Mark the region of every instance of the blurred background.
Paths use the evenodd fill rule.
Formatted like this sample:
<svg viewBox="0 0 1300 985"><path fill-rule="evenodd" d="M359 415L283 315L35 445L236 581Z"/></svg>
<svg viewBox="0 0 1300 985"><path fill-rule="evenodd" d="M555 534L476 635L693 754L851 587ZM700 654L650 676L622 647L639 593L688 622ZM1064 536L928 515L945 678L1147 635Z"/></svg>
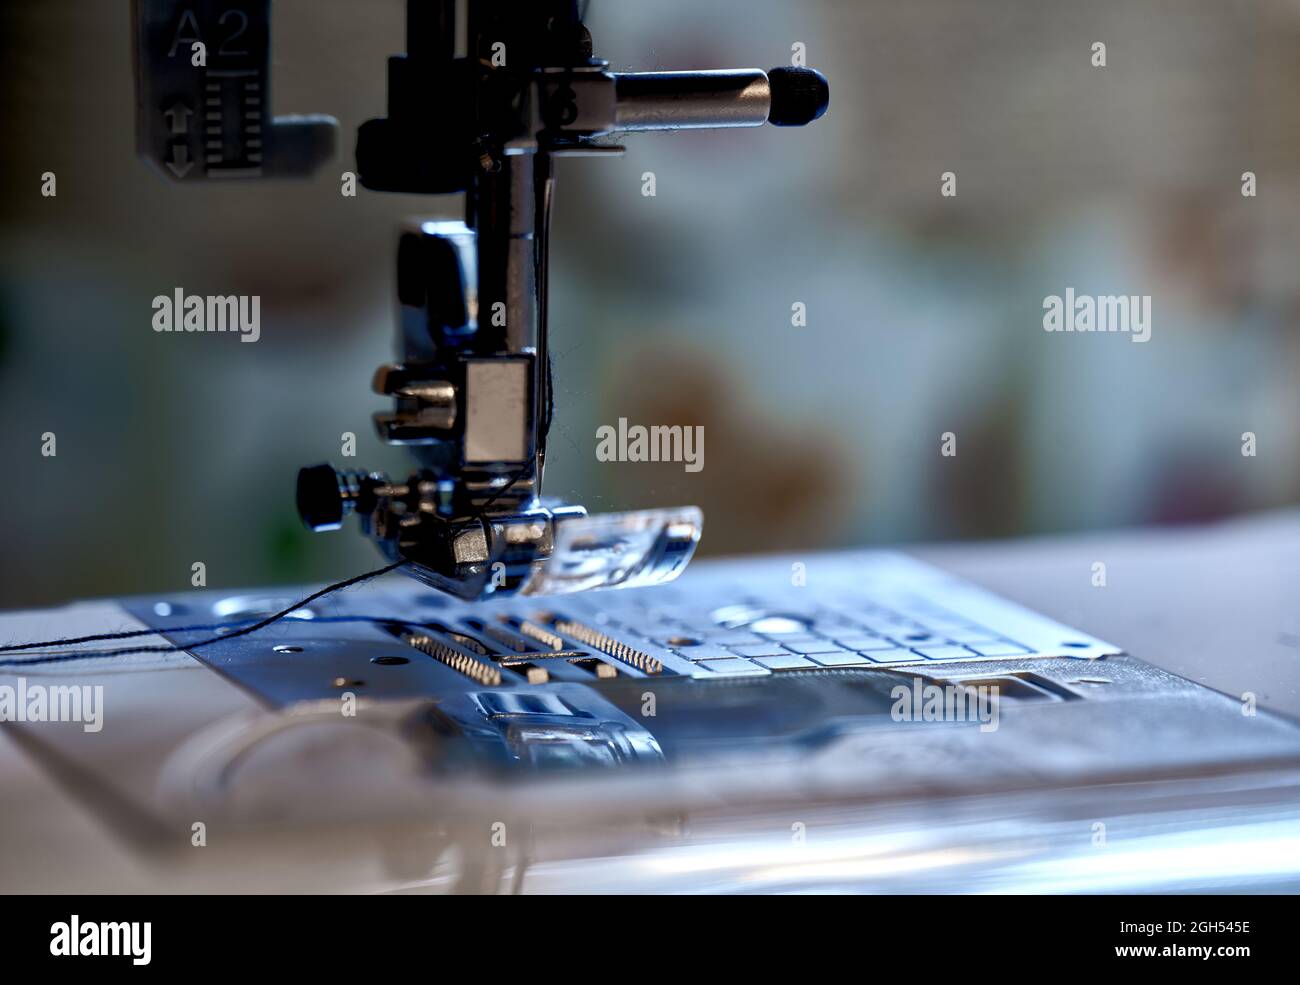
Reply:
<svg viewBox="0 0 1300 985"><path fill-rule="evenodd" d="M706 509L703 554L990 537L1206 520L1300 501L1300 0L1093 0L1072 5L1023 0L593 0L588 19L599 54L626 71L786 65L796 42L832 82L831 110L811 129L629 135L626 158L562 160L552 260L552 330L559 416L551 439L546 491L598 510L693 503ZM358 124L385 111L385 57L404 50L404 5L398 0L276 0L273 110L330 113L341 121L341 156L312 182L171 186L134 157L130 5L124 0L6 0L0 8L0 108L8 140L0 162L0 463L0 606L189 587L191 563L203 560L212 586L342 578L380 563L355 530L312 536L299 527L292 499L297 467L322 462L403 470L406 458L373 437L371 373L393 353L395 230L408 217L460 217L459 199L338 194ZM153 333L151 299L179 287L192 294L260 294L262 339ZM1066 291L1153 296L1152 340L1043 332L1043 298ZM595 429L617 422L704 425L706 466L597 463ZM57 198L40 196L42 172L57 173ZM356 458L340 459L342 433L358 435ZM957 197L940 197L941 174L957 174ZM1258 197L1241 196L1242 172L1257 174ZM957 457L940 456L941 434L957 434ZM1244 431L1258 435L1257 457L1241 456ZM1107 67L1091 66L1093 42L1107 44ZM40 456L45 431L57 434L57 457ZM641 195L643 172L656 173L657 196ZM793 303L807 305L807 326L791 326Z"/></svg>

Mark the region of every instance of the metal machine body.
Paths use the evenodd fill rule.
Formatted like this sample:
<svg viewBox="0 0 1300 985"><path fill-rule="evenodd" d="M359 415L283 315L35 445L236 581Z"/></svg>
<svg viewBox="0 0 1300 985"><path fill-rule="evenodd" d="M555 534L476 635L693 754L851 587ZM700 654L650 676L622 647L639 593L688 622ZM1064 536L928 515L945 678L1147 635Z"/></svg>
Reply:
<svg viewBox="0 0 1300 985"><path fill-rule="evenodd" d="M547 325L548 244L557 158L570 155L617 156L624 149L606 139L621 132L808 124L824 114L830 97L826 79L811 68L617 74L596 56L575 0L408 0L406 53L388 60L388 116L368 121L357 131L357 178L375 191L465 195L465 221L428 223L400 237L397 261L400 360L377 371L373 389L394 399L394 409L374 417L381 439L411 449L417 467L404 479L322 465L301 470L297 498L300 515L310 530L336 530L352 512L387 557L422 582L467 600L502 594L558 594L595 588L644 586L672 580L685 568L701 535L702 514L694 507L589 517L584 508L543 500L542 483L553 404ZM222 3L137 0L140 151L166 176L179 181L305 173L323 161L321 132L332 124L326 117L272 121L268 114L269 0L233 15ZM175 133L174 121L202 99L206 142L201 149ZM256 96L260 118L234 130L224 123L227 100ZM189 42L217 37L208 65L185 69ZM239 27L255 44L230 39Z"/></svg>

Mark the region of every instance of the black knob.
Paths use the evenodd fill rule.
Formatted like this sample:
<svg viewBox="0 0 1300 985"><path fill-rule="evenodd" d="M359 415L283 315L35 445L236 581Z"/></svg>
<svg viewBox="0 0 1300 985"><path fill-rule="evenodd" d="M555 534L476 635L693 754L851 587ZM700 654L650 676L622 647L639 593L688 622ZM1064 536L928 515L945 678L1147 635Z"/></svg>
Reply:
<svg viewBox="0 0 1300 985"><path fill-rule="evenodd" d="M771 98L769 122L777 126L804 126L820 118L828 108L830 95L828 79L815 69L796 67L778 67L769 71Z"/></svg>
<svg viewBox="0 0 1300 985"><path fill-rule="evenodd" d="M364 476L362 472L337 470L329 464L300 468L296 486L296 505L303 523L311 531L339 530L345 517L354 510Z"/></svg>

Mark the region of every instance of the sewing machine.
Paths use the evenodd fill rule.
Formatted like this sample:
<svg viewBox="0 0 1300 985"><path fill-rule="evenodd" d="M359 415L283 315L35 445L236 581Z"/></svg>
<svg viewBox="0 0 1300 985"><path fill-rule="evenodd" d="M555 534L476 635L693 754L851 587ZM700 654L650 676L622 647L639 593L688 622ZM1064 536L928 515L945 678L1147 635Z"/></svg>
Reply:
<svg viewBox="0 0 1300 985"><path fill-rule="evenodd" d="M702 531L701 513L690 507L599 516L541 497L553 398L547 342L548 237L559 157L619 155L619 132L814 123L828 108L828 82L811 68L624 74L599 60L573 0L410 0L406 54L389 60L388 115L359 129L354 179L370 190L465 195L465 221L420 223L400 233L396 261L399 361L378 370L373 387L394 405L374 419L383 440L409 448L417 466L405 479L315 464L298 475L297 508L311 530L334 530L354 514L397 573L339 594L280 587L166 593L2 617L4 639L64 642L10 647L0 671L33 682L96 682L113 714L106 729L26 721L12 731L31 771L0 758L25 791L5 823L69 864L64 885L90 890L675 891L1085 892L1291 889L1300 884L1300 731L1291 719L1242 702L1240 683L1209 666L1158 665L941 570L965 567L974 581L992 568L947 553L936 567L894 553L865 551L688 564ZM139 152L165 180L183 185L308 175L331 160L336 126L327 117L271 117L269 4L135 0ZM1001 588L1048 611L1074 584L1044 562L1015 561ZM94 840L50 826L69 802L108 824ZM1159 641L1102 610L1079 610L1151 650ZM26 886L50 875L15 865ZM1189 568L1183 556L1167 559L1164 572Z"/></svg>
<svg viewBox="0 0 1300 985"><path fill-rule="evenodd" d="M624 149L609 139L628 132L811 124L827 110L830 89L823 75L804 67L683 72L617 73L596 56L577 1L475 0L458 16L455 0L413 0L407 6L407 53L388 60L388 117L367 121L356 135L356 179L371 191L465 195L465 222L426 222L400 235L396 265L399 363L378 368L374 390L395 400L394 410L374 416L381 440L409 448L419 467L401 482L379 474L319 465L300 471L296 499L303 522L314 531L334 530L352 513L386 556L423 583L464 599L646 586L672 581L690 561L704 521L696 507L590 517L584 508L542 499L542 483L553 405L547 311L549 234L558 160L571 156L619 156ZM326 117L271 121L268 110L269 1L236 16L221 2L178 5L137 0L140 41L139 148L168 178L185 183L309 174L327 157L332 123ZM204 37L214 40L202 64L186 72L184 54ZM176 127L202 103L203 142ZM233 48L228 28L251 17L248 39Z"/></svg>

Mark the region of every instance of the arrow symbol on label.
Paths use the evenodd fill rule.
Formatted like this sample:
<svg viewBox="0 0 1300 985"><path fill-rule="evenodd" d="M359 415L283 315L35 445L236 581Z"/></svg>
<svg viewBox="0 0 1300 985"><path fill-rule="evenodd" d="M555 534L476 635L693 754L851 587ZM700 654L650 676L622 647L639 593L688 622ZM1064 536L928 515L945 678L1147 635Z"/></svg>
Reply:
<svg viewBox="0 0 1300 985"><path fill-rule="evenodd" d="M183 134L188 132L188 119L193 111L182 101L178 100L165 110L163 116L169 123L172 134Z"/></svg>
<svg viewBox="0 0 1300 985"><path fill-rule="evenodd" d="M183 143L170 144L171 156L165 163L169 170L179 178L183 178L189 171L193 165L189 158L188 146Z"/></svg>

